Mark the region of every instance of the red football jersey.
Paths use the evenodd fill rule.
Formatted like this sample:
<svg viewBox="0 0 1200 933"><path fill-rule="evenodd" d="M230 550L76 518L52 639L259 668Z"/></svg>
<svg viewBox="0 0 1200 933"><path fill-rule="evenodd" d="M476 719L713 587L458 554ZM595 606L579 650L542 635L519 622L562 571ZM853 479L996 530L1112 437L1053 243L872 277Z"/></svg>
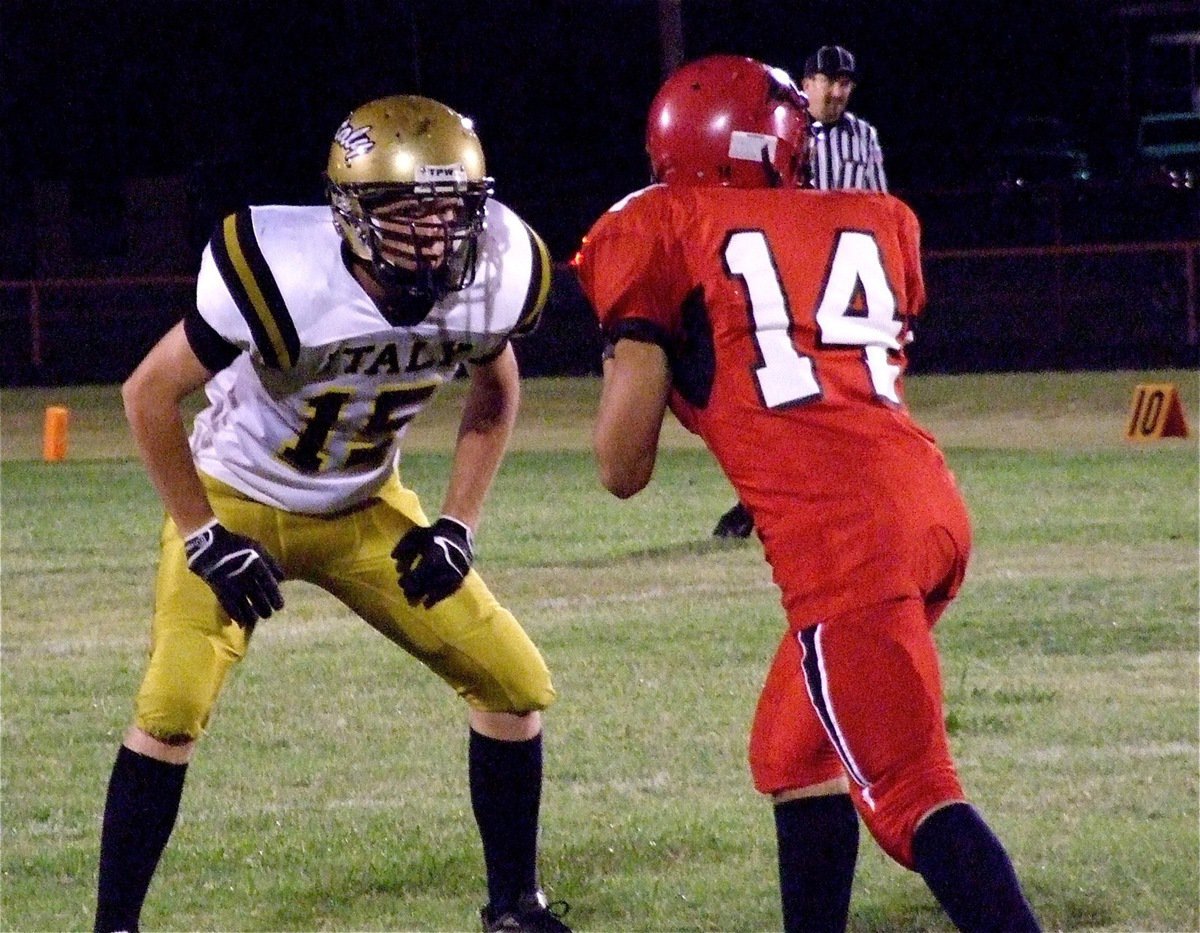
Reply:
<svg viewBox="0 0 1200 933"><path fill-rule="evenodd" d="M947 528L966 551L970 534L960 497L933 438L913 422L903 401L902 378L911 321L924 304L917 218L905 204L891 195L867 192L656 186L634 193L597 220L575 261L582 286L609 338L652 340L663 346L672 365L672 411L705 441L753 517L793 625L802 627L874 601L917 595L927 541L936 527Z"/></svg>

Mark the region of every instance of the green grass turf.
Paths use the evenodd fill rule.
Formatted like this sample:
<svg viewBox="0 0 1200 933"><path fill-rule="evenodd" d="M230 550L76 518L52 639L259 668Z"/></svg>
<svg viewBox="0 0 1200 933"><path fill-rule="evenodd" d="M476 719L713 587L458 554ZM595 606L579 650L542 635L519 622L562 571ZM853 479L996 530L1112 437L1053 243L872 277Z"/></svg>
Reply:
<svg viewBox="0 0 1200 933"><path fill-rule="evenodd" d="M1194 373L1105 373L913 378L909 394L916 415L942 439L975 517L976 550L963 594L940 623L950 732L966 788L1008 846L1032 901L1048 930L1198 930L1197 455L1194 437L1134 446L1122 438L1129 397L1136 382L1177 381L1195 433L1197 392ZM770 806L752 791L745 762L746 728L783 617L757 542L713 542L708 533L733 496L704 451L672 424L652 486L629 502L616 502L598 487L586 443L598 385L587 380L530 380L513 451L499 475L479 537L479 570L540 644L553 670L561 701L548 712L542 865L550 896L570 900L578 931L742 931L779 929ZM314 588L289 583L287 610L259 629L249 658L228 685L189 776L181 817L147 901L145 930L470 930L484 895L482 864L466 793L464 712L443 684ZM0 398L0 782L0 929L78 930L90 927L99 821L109 769L141 673L161 509L129 446L115 387L6 391ZM864 836L850 930L950 930L917 876L899 869ZM414 426L402 472L431 509L439 502L460 392L453 385ZM64 464L40 463L41 410L54 402L72 409L71 455Z"/></svg>

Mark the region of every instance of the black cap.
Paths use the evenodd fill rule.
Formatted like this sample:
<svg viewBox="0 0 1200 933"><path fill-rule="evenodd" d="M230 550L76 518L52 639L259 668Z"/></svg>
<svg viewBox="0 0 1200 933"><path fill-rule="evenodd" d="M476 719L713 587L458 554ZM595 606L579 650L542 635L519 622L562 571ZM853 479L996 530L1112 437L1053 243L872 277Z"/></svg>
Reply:
<svg viewBox="0 0 1200 933"><path fill-rule="evenodd" d="M856 58L851 52L843 47L835 45L828 45L822 47L805 61L804 70L804 76L809 77L818 73L824 74L832 78L844 75L857 80Z"/></svg>

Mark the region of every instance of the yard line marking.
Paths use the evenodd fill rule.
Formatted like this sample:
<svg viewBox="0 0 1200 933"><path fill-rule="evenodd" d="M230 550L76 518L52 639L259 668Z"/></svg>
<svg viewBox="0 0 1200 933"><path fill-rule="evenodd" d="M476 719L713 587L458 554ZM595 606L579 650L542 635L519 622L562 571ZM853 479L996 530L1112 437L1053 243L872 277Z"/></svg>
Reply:
<svg viewBox="0 0 1200 933"><path fill-rule="evenodd" d="M1200 749L1197 743L1182 741L1115 746L1106 746L1102 748L1069 746L1061 744L1028 748L1010 759L1041 764L1092 762L1108 763L1120 758L1147 760L1159 760L1183 758L1194 759ZM994 752L990 750L985 755L961 757L960 764L976 767L987 761L994 761L1000 752L999 745Z"/></svg>

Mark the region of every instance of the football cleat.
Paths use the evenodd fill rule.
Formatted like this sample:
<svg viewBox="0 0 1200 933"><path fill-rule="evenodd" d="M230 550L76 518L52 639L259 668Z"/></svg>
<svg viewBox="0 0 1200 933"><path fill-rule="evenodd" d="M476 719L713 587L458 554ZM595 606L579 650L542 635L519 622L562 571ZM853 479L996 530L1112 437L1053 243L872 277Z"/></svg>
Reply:
<svg viewBox="0 0 1200 933"><path fill-rule="evenodd" d="M721 516L712 533L715 538L748 538L753 530L754 526L753 520L746 508L739 501L736 505Z"/></svg>
<svg viewBox="0 0 1200 933"><path fill-rule="evenodd" d="M569 912L569 905L564 901L549 902L544 892L539 889L521 896L516 909L499 913L494 911L490 905L483 907L480 913L484 933L573 933L561 919Z"/></svg>

